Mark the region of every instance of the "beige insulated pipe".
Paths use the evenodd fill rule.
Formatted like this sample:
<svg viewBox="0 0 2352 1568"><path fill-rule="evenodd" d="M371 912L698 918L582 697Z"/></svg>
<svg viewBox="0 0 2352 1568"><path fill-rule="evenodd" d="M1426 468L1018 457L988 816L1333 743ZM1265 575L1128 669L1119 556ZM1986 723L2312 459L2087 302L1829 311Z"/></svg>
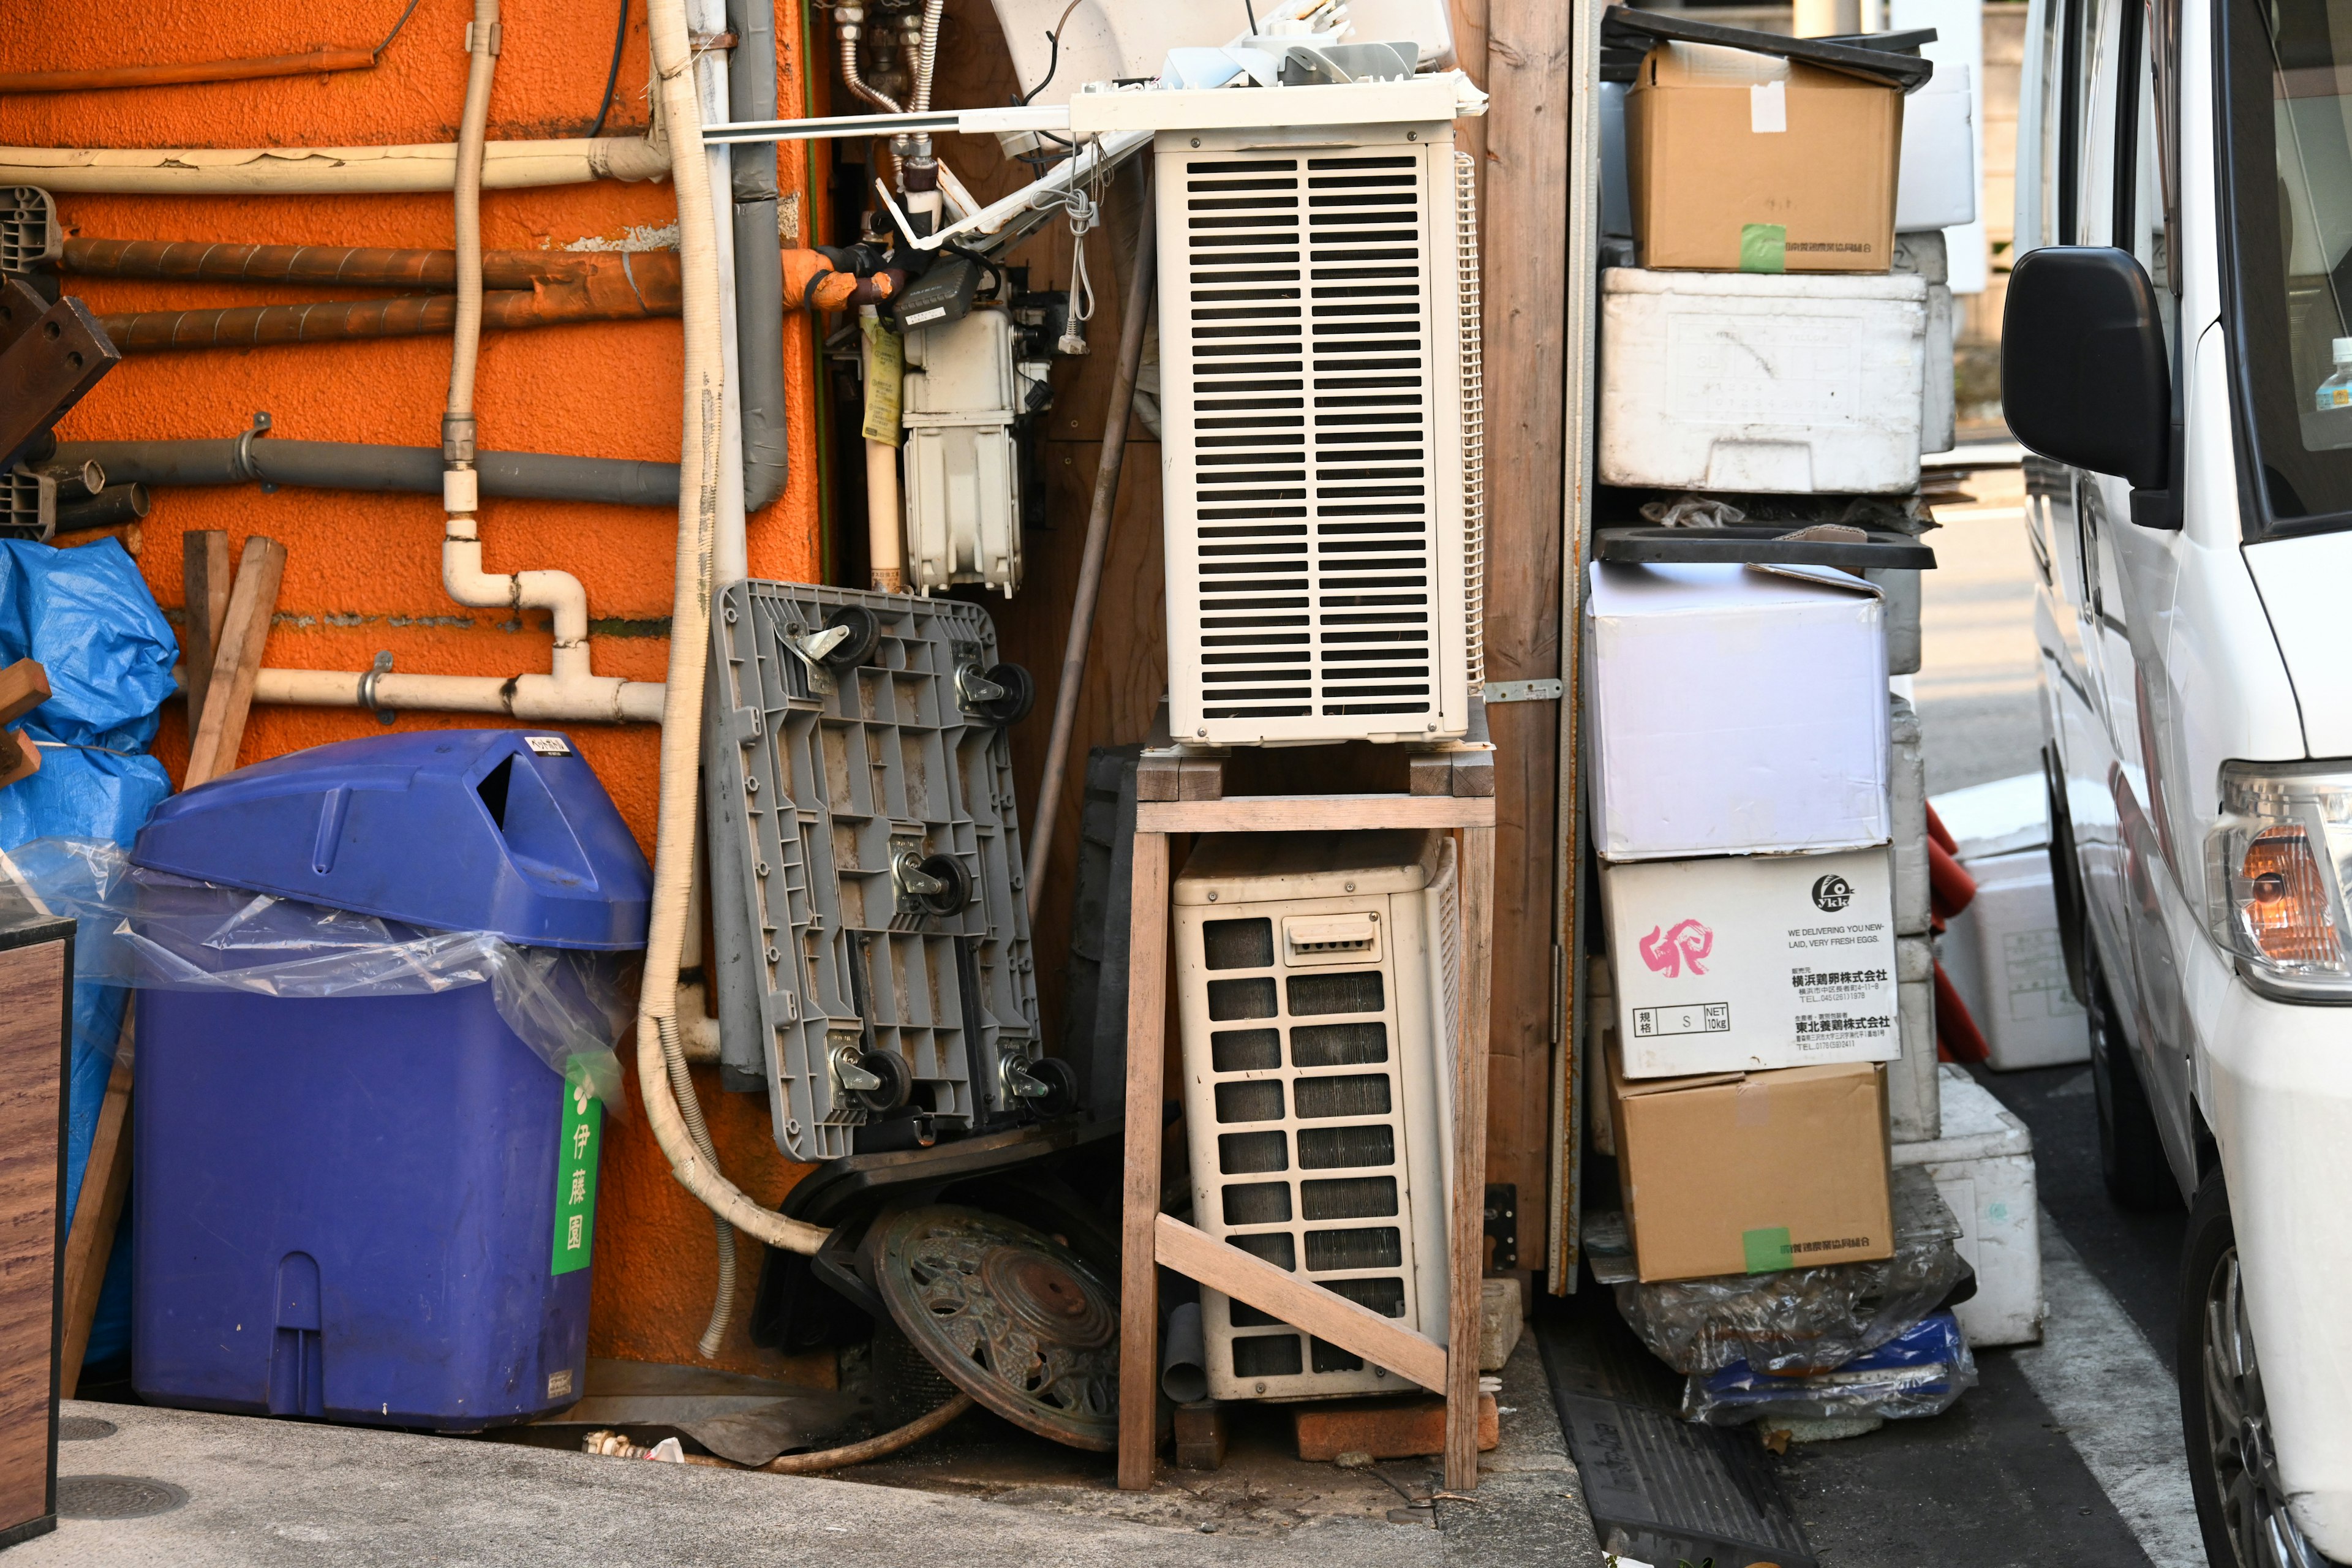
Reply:
<svg viewBox="0 0 2352 1568"><path fill-rule="evenodd" d="M869 586L876 592L896 593L905 592L904 546L901 521L899 449L896 444L868 437L866 441L869 570ZM864 348L864 384L870 405L875 384L874 337L868 336ZM865 321L879 319L876 307L860 307L861 330Z"/></svg>
<svg viewBox="0 0 2352 1568"><path fill-rule="evenodd" d="M824 1240L824 1229L782 1216L748 1197L720 1173L694 1100L681 1038L678 977L691 884L704 685L709 630L711 568L719 510L719 464L723 395L723 350L716 230L684 0L648 0L649 29L679 217L685 361L678 531L669 659L665 688L654 895L638 1023L637 1066L647 1121L676 1177L723 1223L775 1247L812 1255ZM722 1286L731 1275L732 1238L722 1230Z"/></svg>
<svg viewBox="0 0 2352 1568"><path fill-rule="evenodd" d="M0 147L0 185L34 185L54 192L174 195L268 195L436 192L454 190L459 159L455 143L327 148L221 149L69 149ZM642 137L493 142L486 145L481 166L483 189L509 189L588 183L601 179L637 182L664 178L671 162L660 148Z"/></svg>
<svg viewBox="0 0 2352 1568"><path fill-rule="evenodd" d="M1051 857L1056 815L1068 756L1123 460L1127 429L1140 364L1156 274L1156 194L1148 180L1144 183L1136 257L1123 309L1121 341L1105 423L1082 558L1029 847L1025 895L1031 919L1035 917Z"/></svg>

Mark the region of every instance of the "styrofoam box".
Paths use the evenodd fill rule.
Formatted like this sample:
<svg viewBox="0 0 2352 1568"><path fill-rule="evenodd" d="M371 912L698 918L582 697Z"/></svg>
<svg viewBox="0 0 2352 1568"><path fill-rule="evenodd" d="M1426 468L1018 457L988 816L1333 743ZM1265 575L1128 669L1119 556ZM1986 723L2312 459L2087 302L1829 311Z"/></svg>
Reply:
<svg viewBox="0 0 2352 1568"><path fill-rule="evenodd" d="M1938 65L1929 80L1905 100L1895 222L1898 231L1947 228L1973 223L1977 216L1976 148L1971 119L1970 73L1965 65Z"/></svg>
<svg viewBox="0 0 2352 1568"><path fill-rule="evenodd" d="M1936 961L1931 940L1924 936L1899 936L1895 943L1900 1056L1888 1070L1890 1137L1898 1143L1935 1139L1940 1123L1937 1053L1935 1031L1933 972Z"/></svg>
<svg viewBox="0 0 2352 1568"><path fill-rule="evenodd" d="M1883 848L1820 855L1733 857L1603 865L1601 884L1625 1074L1639 1079L1898 1058L1896 946L1889 913L1888 855Z"/></svg>
<svg viewBox="0 0 2352 1568"><path fill-rule="evenodd" d="M2000 1346L2038 1342L2043 1316L2035 1171L2031 1136L2025 1126L1963 1070L1947 1064L1940 1071L1941 1136L1934 1142L1895 1144L1892 1164L1923 1166L1963 1228L1957 1247L1977 1275L1976 1295L1953 1310L1971 1346Z"/></svg>
<svg viewBox="0 0 2352 1568"><path fill-rule="evenodd" d="M1921 447L1923 453L1946 451L1953 446L1957 434L1954 379L1954 309L1948 277L1948 252L1946 236L1938 229L1896 233L1890 271L1918 275L1927 286L1927 312L1923 377Z"/></svg>
<svg viewBox="0 0 2352 1568"><path fill-rule="evenodd" d="M1895 871L1893 909L1898 934L1917 936L1929 931L1932 914L1929 879L1924 758L1919 721L1911 703L1902 697L1890 698L1890 823Z"/></svg>
<svg viewBox="0 0 2352 1568"><path fill-rule="evenodd" d="M1776 493L1902 493L1919 481L1928 284L1915 274L1755 274L1612 268L1601 274L1600 470L1602 482L1620 486Z"/></svg>
<svg viewBox="0 0 2352 1568"><path fill-rule="evenodd" d="M1966 910L1947 923L1947 970L1990 1047L1989 1065L1997 1070L2012 1070L2089 1060L2087 1017L2068 982L2046 849L2033 848L1961 863L1978 882L1977 894Z"/></svg>
<svg viewBox="0 0 2352 1568"><path fill-rule="evenodd" d="M1597 563L1591 567L1584 659L1595 843L1603 859L1626 860L1849 848L1885 843L1889 836L1887 682L1880 595L1862 580L1823 567L1760 571L1732 564L1655 565Z"/></svg>
<svg viewBox="0 0 2352 1568"><path fill-rule="evenodd" d="M1916 674L1921 667L1920 612L1922 601L1921 573L1916 568L1874 568L1865 569L1864 577L1881 589L1885 598L1885 630L1890 677Z"/></svg>
<svg viewBox="0 0 2352 1568"><path fill-rule="evenodd" d="M1956 857L1963 863L2048 845L2047 785L2043 773L2036 772L1941 793L1931 799L1937 816L1956 844Z"/></svg>

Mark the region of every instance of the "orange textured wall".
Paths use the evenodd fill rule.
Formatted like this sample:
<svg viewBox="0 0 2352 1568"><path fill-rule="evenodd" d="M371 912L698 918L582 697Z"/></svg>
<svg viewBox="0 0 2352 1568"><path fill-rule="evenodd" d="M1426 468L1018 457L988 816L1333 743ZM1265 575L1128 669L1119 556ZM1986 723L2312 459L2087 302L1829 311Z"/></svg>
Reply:
<svg viewBox="0 0 2352 1568"><path fill-rule="evenodd" d="M249 488L163 490L131 540L158 601L178 620L184 530L226 529L234 552L254 532L281 540L289 556L266 659L273 667L362 670L383 649L401 671L499 675L549 668L548 623L454 605L440 590L437 499L289 490L268 496ZM374 70L273 80L0 100L0 144L34 146L219 147L427 142L453 141L464 95L470 0L425 0ZM446 339L412 340L142 356L123 363L59 427L65 440L232 436L265 409L285 437L437 446L449 357ZM673 321L565 326L485 338L476 400L483 447L675 461L679 450L680 334ZM167 0L129 8L95 0L17 0L0 8L0 71L105 68L375 47L405 0ZM709 1217L674 1182L635 1110L610 1124L602 1183L592 1353L691 1363L716 1275ZM481 513L487 570L566 569L586 585L597 673L659 681L666 668L676 517L656 510L490 500ZM58 204L68 233L95 237L439 247L454 242L446 195L168 197L67 195ZM620 0L506 0L490 132L494 139L584 135L602 97ZM485 195L486 246L556 249L676 222L669 185L604 184ZM809 327L789 324L790 491L750 523L752 574L803 581L817 573L817 502ZM762 1098L722 1094L712 1080L702 1094L727 1169L759 1199L778 1202L800 1171L776 1155ZM648 853L654 852L657 732L650 727L582 727L572 730ZM336 298L333 291L68 279L96 311ZM258 709L247 731L240 763L382 730L356 710ZM646 127L648 60L642 0L634 0L608 135ZM756 1248L743 1247L744 1294L723 1364L778 1375L792 1371L743 1338ZM782 102L802 103L799 5L778 4ZM186 756L186 728L175 704L157 748L175 774ZM780 162L788 214L800 205L805 162L791 149ZM479 725L475 716L402 714L399 728Z"/></svg>

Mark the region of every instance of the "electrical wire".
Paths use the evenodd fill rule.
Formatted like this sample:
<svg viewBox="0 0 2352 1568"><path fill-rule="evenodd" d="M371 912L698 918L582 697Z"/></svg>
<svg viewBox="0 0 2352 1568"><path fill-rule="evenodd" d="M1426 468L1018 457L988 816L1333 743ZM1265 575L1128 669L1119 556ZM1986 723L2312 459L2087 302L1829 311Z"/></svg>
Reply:
<svg viewBox="0 0 2352 1568"><path fill-rule="evenodd" d="M408 4L391 30L373 52L379 59L399 35L416 8L419 0L409 0Z"/></svg>
<svg viewBox="0 0 2352 1568"><path fill-rule="evenodd" d="M1036 87L1023 94L1017 101L1024 107L1051 82L1058 68L1058 50L1060 35L1069 17L1076 10L1081 0L1071 0L1069 4L1053 28L1045 32L1050 45L1048 70Z"/></svg>
<svg viewBox="0 0 2352 1568"><path fill-rule="evenodd" d="M629 8L628 0L621 0L615 39L600 108L588 135L592 139L600 136L614 101L619 67L625 45Z"/></svg>
<svg viewBox="0 0 2352 1568"><path fill-rule="evenodd" d="M1252 0L1243 0L1249 26L1250 35L1254 37L1257 36L1259 29L1255 15Z"/></svg>

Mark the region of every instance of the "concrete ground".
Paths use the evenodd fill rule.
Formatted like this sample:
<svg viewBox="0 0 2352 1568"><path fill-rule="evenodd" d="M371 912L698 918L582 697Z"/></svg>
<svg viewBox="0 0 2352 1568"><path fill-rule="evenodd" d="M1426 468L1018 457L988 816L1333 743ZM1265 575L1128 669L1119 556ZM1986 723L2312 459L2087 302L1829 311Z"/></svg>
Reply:
<svg viewBox="0 0 2352 1568"><path fill-rule="evenodd" d="M959 1568L1295 1563L1320 1568L1407 1568L1459 1563L1598 1568L1601 1562L1530 1338L1504 1372L1500 1446L1483 1458L1475 1493L1436 1497L1433 1462L1401 1461L1353 1472L1258 1448L1235 1454L1222 1472L1194 1476L1164 1468L1151 1493L1121 1494L1111 1485L1108 1458L1055 1447L985 1415L966 1417L894 1464L824 1479L605 1458L527 1446L83 1402L68 1404L67 1416L112 1425L111 1435L60 1444L60 1477L138 1477L181 1489L187 1500L165 1512L131 1520L64 1519L57 1531L10 1552L7 1568L273 1568L281 1563L356 1568L593 1563L620 1568L815 1562L828 1568L893 1567L933 1554ZM1032 1447L1046 1463L1003 1467L1006 1452Z"/></svg>

